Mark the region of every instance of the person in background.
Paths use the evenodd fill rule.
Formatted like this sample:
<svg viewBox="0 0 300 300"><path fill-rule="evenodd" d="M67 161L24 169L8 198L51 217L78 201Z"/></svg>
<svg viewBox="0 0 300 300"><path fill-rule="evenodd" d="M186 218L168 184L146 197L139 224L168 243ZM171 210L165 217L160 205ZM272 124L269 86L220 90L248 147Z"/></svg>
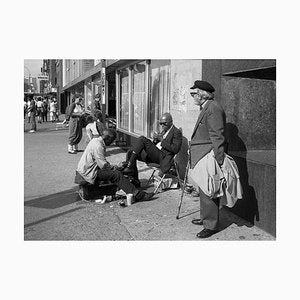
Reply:
<svg viewBox="0 0 300 300"><path fill-rule="evenodd" d="M218 102L214 100L214 88L209 82L199 80L195 81L190 93L195 105L199 106L199 116L194 128L191 138L191 170L201 165L202 160L207 159L207 156L213 149L214 157L220 167L224 162L226 143L225 132L226 118L225 113L222 107ZM218 231L219 219L219 208L220 198L212 198L208 196L199 187L200 197L200 219L195 219L191 222L196 225L203 225L203 230L196 235L199 238L207 238L214 234ZM204 175L207 170L201 169L200 177Z"/></svg>
<svg viewBox="0 0 300 300"><path fill-rule="evenodd" d="M79 96L75 96L75 100L73 102L69 107L68 111L69 119L69 134L68 153L72 154L76 154L78 150L78 145L82 138L82 116L84 112L83 103L83 98Z"/></svg>
<svg viewBox="0 0 300 300"><path fill-rule="evenodd" d="M26 99L24 97L24 120L25 120L27 112L27 109L28 107Z"/></svg>
<svg viewBox="0 0 300 300"><path fill-rule="evenodd" d="M55 121L58 121L59 123L58 105L56 98L54 96L53 100L55 107L55 112L54 117L55 115Z"/></svg>
<svg viewBox="0 0 300 300"><path fill-rule="evenodd" d="M92 115L87 116L86 121L87 125L86 126L86 132L87 136L86 140L86 144L88 144L91 139L95 137L98 137L102 135L105 128L101 121L100 123L99 116L100 113L97 113L96 116L92 116Z"/></svg>
<svg viewBox="0 0 300 300"><path fill-rule="evenodd" d="M42 120L43 122L47 122L48 106L48 102L46 98L43 100L42 111Z"/></svg>
<svg viewBox="0 0 300 300"><path fill-rule="evenodd" d="M30 102L29 110L30 114L30 129L29 133L33 133L36 132L37 127L36 126L36 122L35 118L36 114L36 103L34 99L33 98Z"/></svg>
<svg viewBox="0 0 300 300"><path fill-rule="evenodd" d="M56 106L52 98L50 101L50 122L55 122L56 114Z"/></svg>
<svg viewBox="0 0 300 300"><path fill-rule="evenodd" d="M96 181L109 181L112 183L114 183L128 195L132 196L135 202L144 201L148 201L153 197L154 193L147 193L143 191L139 191L127 178L126 179L120 171L116 170L116 167L111 165L106 159L105 154L106 150L106 146L108 146L115 140L116 136L116 130L108 128L104 130L102 136L96 137L91 140L87 146L78 164L76 172L75 183L79 184L84 183L96 184ZM119 204L123 206L127 206L124 202ZM81 198L85 199L85 195L81 194ZM83 192L82 190L79 190L79 194Z"/></svg>
<svg viewBox="0 0 300 300"><path fill-rule="evenodd" d="M105 120L103 118L101 107L101 96L99 93L95 95L95 98L92 104L91 113L94 117L96 117L105 127Z"/></svg>
<svg viewBox="0 0 300 300"><path fill-rule="evenodd" d="M31 113L29 108L30 108L31 101L28 97L27 104L27 109L28 123L30 123L31 119Z"/></svg>
<svg viewBox="0 0 300 300"><path fill-rule="evenodd" d="M39 96L36 103L37 109L37 113L38 123L40 123L41 125L42 121L42 112L43 104L41 96L40 98Z"/></svg>

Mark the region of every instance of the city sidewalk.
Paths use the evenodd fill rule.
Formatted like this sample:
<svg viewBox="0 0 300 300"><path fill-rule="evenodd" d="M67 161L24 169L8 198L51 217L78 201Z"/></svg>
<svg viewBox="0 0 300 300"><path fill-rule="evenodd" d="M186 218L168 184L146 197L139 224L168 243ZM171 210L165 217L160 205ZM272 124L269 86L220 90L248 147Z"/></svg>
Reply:
<svg viewBox="0 0 300 300"><path fill-rule="evenodd" d="M203 227L191 224L191 219L199 217L199 198L185 194L179 220L176 219L178 204L181 193L179 189L163 191L155 196L152 201L136 203L126 208L119 207L117 200L103 204L82 202L76 192L78 187L74 182L75 170L82 153L71 155L67 153L67 145L68 129L57 129L56 123L37 124L37 133L28 134L29 125L25 119L24 124L24 186L24 240L163 240L167 241L184 240L204 241L209 240L276 240L274 237L234 215L225 208L220 209L221 231L207 239L200 240L195 236ZM107 158L112 164L116 164L125 159L125 151L117 147L113 146L107 149ZM142 162L138 162L138 166L142 185L146 183L152 171ZM84 136L79 148L84 149ZM155 188L151 186L146 191L151 191ZM63 121L63 115L59 119Z"/></svg>

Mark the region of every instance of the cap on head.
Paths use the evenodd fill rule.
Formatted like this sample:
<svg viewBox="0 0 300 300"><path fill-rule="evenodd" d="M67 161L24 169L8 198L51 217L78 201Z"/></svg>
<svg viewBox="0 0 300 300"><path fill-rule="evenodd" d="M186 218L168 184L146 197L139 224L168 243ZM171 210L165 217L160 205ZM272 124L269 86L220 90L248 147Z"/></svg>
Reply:
<svg viewBox="0 0 300 300"><path fill-rule="evenodd" d="M215 90L213 86L209 83L205 81L197 80L194 83L193 87L189 88L191 89L196 89L196 88L206 91L210 93L213 93Z"/></svg>

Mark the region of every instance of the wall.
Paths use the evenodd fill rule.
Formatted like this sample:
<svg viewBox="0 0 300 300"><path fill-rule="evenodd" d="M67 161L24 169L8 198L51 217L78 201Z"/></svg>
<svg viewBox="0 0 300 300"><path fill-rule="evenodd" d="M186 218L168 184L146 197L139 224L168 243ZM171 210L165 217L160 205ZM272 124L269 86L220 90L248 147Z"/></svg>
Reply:
<svg viewBox="0 0 300 300"><path fill-rule="evenodd" d="M171 87L170 112L173 116L175 126L182 128L184 138L182 148L176 159L179 163L181 177L183 177L187 160L187 146L199 113L198 107L194 105L190 93L190 88L196 79L209 81L216 89L215 100L220 102L224 109L227 116L227 137L229 141L229 154L233 156L238 166L245 196L230 210L241 217L275 236L276 232L276 80L276 60L171 60ZM134 138L124 135L128 145L134 142Z"/></svg>
<svg viewBox="0 0 300 300"><path fill-rule="evenodd" d="M232 211L243 218L275 236L276 234L276 80L276 60L223 60L221 63L221 94L220 101L226 113L227 119L227 136L229 144L229 154L233 156L239 168L241 182L244 192L243 199L238 201ZM266 79L264 78L274 78L274 80ZM254 72L253 69L260 69Z"/></svg>
<svg viewBox="0 0 300 300"><path fill-rule="evenodd" d="M176 158L179 164L179 172L181 177L183 178L187 161L187 157L188 141L190 140L193 129L199 114L199 108L195 106L192 98L190 95L190 89L193 85L194 81L202 79L202 60L171 60L171 81L170 104L170 113L172 114L174 125L178 128L182 128L183 136L183 143L181 149Z"/></svg>
<svg viewBox="0 0 300 300"><path fill-rule="evenodd" d="M172 60L171 67L171 110L176 126L182 127L185 140L182 148L178 156L181 176L183 177L186 161L187 140L190 140L191 134L198 116L198 109L193 104L188 90L196 79L205 80L211 83L215 89L215 101L219 101L224 108L227 118L227 137L229 141L229 154L233 156L239 168L244 194L243 199L239 200L231 211L243 218L275 236L276 232L276 80L276 60Z"/></svg>

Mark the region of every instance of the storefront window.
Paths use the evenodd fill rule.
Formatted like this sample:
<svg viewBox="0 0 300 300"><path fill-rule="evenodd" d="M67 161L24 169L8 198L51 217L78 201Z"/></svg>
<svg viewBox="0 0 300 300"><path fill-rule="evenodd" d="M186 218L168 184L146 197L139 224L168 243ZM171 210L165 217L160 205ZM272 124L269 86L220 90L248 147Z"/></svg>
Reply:
<svg viewBox="0 0 300 300"><path fill-rule="evenodd" d="M150 65L148 61L140 62L118 71L117 75L118 95L118 128L126 131L135 135L144 135L150 137L154 131L160 131L159 118L162 113L169 112L170 100L170 60L151 60ZM151 95L149 99L148 94Z"/></svg>
<svg viewBox="0 0 300 300"><path fill-rule="evenodd" d="M151 85L150 114L150 133L156 131L158 132L160 129L159 122L159 118L164 112L169 112L170 98L170 60L151 60Z"/></svg>
<svg viewBox="0 0 300 300"><path fill-rule="evenodd" d="M133 102L133 132L142 135L148 134L145 132L147 119L147 110L146 87L146 63L144 62L142 63L138 63L133 66Z"/></svg>
<svg viewBox="0 0 300 300"><path fill-rule="evenodd" d="M85 102L85 107L89 110L91 109L92 103L92 99L93 101L92 96L93 98L92 91L92 82L90 81L86 81L85 88L85 94L84 98Z"/></svg>
<svg viewBox="0 0 300 300"><path fill-rule="evenodd" d="M120 72L120 128L127 130L129 130L129 73L127 69L125 69Z"/></svg>

